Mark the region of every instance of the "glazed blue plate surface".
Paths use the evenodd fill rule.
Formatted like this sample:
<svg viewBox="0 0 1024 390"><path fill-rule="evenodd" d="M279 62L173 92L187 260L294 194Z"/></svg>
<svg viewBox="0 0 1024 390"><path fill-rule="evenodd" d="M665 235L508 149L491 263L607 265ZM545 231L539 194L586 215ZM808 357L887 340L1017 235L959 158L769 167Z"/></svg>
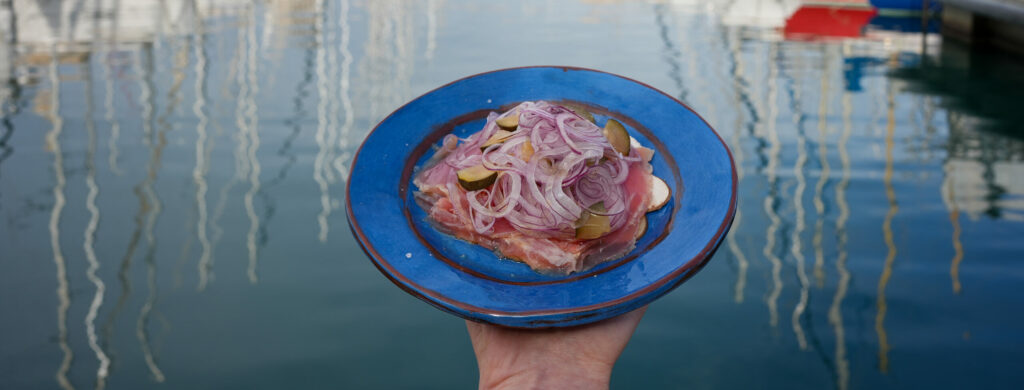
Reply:
<svg viewBox="0 0 1024 390"><path fill-rule="evenodd" d="M701 269L715 252L730 227L736 207L736 174L730 152L724 142L703 119L683 103L643 83L601 71L568 67L526 67L500 70L467 77L435 89L397 109L371 131L355 156L347 188L347 212L350 226L358 242L381 272L402 289L445 311L473 320L520 328L574 326L609 318L636 309L667 293ZM673 197L664 208L647 214L649 228L626 257L601 264L585 271L564 276L541 275L520 262L498 258L492 251L439 232L429 222L426 211L415 202L412 178L434 151L444 135L453 132L463 138L481 129L489 112L502 111L528 99L577 104L591 110L600 126L609 118L617 118L640 143L656 150L651 162L655 175L667 181Z"/></svg>

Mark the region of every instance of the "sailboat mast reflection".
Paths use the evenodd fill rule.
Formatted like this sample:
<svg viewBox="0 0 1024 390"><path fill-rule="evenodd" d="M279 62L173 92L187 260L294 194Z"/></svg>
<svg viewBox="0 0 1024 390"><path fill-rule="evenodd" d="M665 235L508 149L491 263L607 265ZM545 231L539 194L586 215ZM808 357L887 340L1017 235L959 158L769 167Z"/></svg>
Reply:
<svg viewBox="0 0 1024 390"><path fill-rule="evenodd" d="M813 272L817 288L820 289L824 287L825 277L823 239L824 221L826 217L826 207L823 197L824 189L828 183L831 170L828 158L828 127L827 122L830 99L829 95L830 65L835 59L835 52L832 47L826 47L825 58L826 65L822 76L821 87L821 95L818 112L818 154L821 170L815 189L813 201L816 213L814 235L812 240L815 256Z"/></svg>
<svg viewBox="0 0 1024 390"><path fill-rule="evenodd" d="M46 146L54 155L53 166L55 177L55 182L53 190L54 202L49 221L50 244L56 266L58 286L56 291L58 298L57 314L58 324L58 343L63 355L60 365L55 375L58 384L62 389L69 390L74 388L67 377L73 358L73 352L68 343L67 314L70 304L69 284L67 275L65 259L60 244L60 231L59 227L64 206L66 202L64 191L66 180L63 165L63 153L61 148L60 139L63 129L63 119L60 113L60 80L58 72L57 53L55 47L51 46L50 53L49 75L50 89L50 119L53 125L50 131L46 136Z"/></svg>
<svg viewBox="0 0 1024 390"><path fill-rule="evenodd" d="M789 93L797 139L797 159L792 170L797 182L793 197L793 202L795 210L795 220L796 226L792 234L790 252L796 262L796 270L801 289L798 302L794 308L791 321L794 333L801 350L806 350L807 342L801 322L801 317L805 310L809 299L809 282L805 268L805 260L801 238L805 225L805 212L803 204L803 200L806 183L804 172L804 167L807 161L806 138L804 131L804 122L805 118L802 109L800 88L796 84L796 78L791 78L789 84ZM827 76L827 71L822 73Z"/></svg>
<svg viewBox="0 0 1024 390"><path fill-rule="evenodd" d="M748 115L748 129L752 135L754 125L758 120L757 109L750 100L748 83L743 73L743 64L740 55L740 41L736 29L729 29L727 45L730 53L732 82L734 98L734 107L746 107ZM738 204L732 227L734 233L727 236L727 244L737 263L737 275L734 287L734 301L742 304L744 297L744 291L749 263L744 253L736 241L736 237L742 222L742 204ZM744 175L744 150L740 135L740 130L743 126L743 115L734 115L735 119L730 145L735 161L738 182L742 183Z"/></svg>
<svg viewBox="0 0 1024 390"><path fill-rule="evenodd" d="M679 94L678 97L681 101L687 100L687 92L681 75L682 71L679 58L681 54L673 42L669 38L669 28L665 20L665 4L659 3L654 5L655 21L658 27L659 35L664 45L663 52L663 56L665 61L669 66L668 76L672 79Z"/></svg>
<svg viewBox="0 0 1024 390"><path fill-rule="evenodd" d="M890 348L888 342L887 334L884 327L884 322L887 309L886 297L885 293L887 285L891 277L893 266L897 253L892 228L892 221L898 211L898 206L893 185L893 154L895 121L894 117L895 111L894 92L893 87L890 83L887 87L887 123L885 141L885 156L886 160L883 181L889 205L882 227L885 244L888 249L882 273L879 280L877 290L877 312L875 320L875 329L878 337L879 349L879 368L882 373L888 373L888 352Z"/></svg>
<svg viewBox="0 0 1024 390"><path fill-rule="evenodd" d="M835 360L836 362L838 386L839 390L847 390L849 381L849 362L846 357L845 333L842 314L842 304L844 300L850 283L851 275L846 266L848 255L847 245L848 237L846 225L849 218L849 209L846 197L846 192L849 185L850 175L850 161L846 145L850 136L852 127L851 120L852 108L850 92L843 92L842 103L843 132L837 146L841 164L842 176L839 183L835 189L835 198L839 213L835 223L835 232L837 236L837 252L836 268L839 278L828 316L830 324L833 326L836 340Z"/></svg>
<svg viewBox="0 0 1024 390"><path fill-rule="evenodd" d="M254 196L259 191L261 167L257 157L260 141L258 130L258 107L254 98L258 92L257 65L259 44L256 37L256 11L254 6L250 4L247 8L248 18L246 37L245 79L242 83L243 91L240 95L244 103L244 117L242 121L246 125L242 128L248 138L248 147L246 151L246 159L248 166L250 187L244 196L244 206L250 221L250 228L247 235L248 261L247 273L250 283L258 283L257 273L258 253L256 238L260 223L254 207Z"/></svg>
<svg viewBox="0 0 1024 390"><path fill-rule="evenodd" d="M428 61L432 61L436 47L437 23L437 13L441 6L441 0L427 0L427 10L426 14L427 20L426 45L424 55L424 59ZM348 7L346 0L344 7ZM343 19L346 23L347 27L347 18Z"/></svg>
<svg viewBox="0 0 1024 390"><path fill-rule="evenodd" d="M160 383L165 381L165 377L158 365L150 344L148 329L149 318L155 308L157 299L156 268L155 258L157 243L154 228L162 212L162 203L154 189L154 187L161 164L163 150L167 143L166 134L173 126L167 119L181 101L180 90L185 77L184 69L188 62L188 48L187 44L179 47L173 55L172 82L168 92L168 105L164 113L156 120L160 125L154 145L151 150L151 158L147 166L147 176L141 187L150 207L144 228L144 234L147 244L147 251L145 259L147 267L147 297L136 322L136 334L146 364L156 382ZM154 71L152 49L146 51L146 60L143 69L147 84L151 84ZM154 111L155 101L155 94L150 94L150 98L143 103L150 106L149 112Z"/></svg>
<svg viewBox="0 0 1024 390"><path fill-rule="evenodd" d="M320 242L327 242L329 227L327 219L333 209L329 191L327 176L330 172L324 166L329 153L328 149L333 147L333 142L328 142L326 135L330 128L328 112L329 96L326 58L327 44L332 34L328 30L325 25L327 14L324 8L325 2L322 0L317 3L316 12L317 17L315 22L317 55L316 54L316 63L318 101L318 126L315 136L315 140L318 146L318 151L314 161L314 180L318 185L320 192L321 211L316 218L320 229L318 237Z"/></svg>
<svg viewBox="0 0 1024 390"><path fill-rule="evenodd" d="M197 2L193 0L192 9L196 14L195 18L197 30L194 36L196 61L194 66L195 78L194 91L196 100L192 108L197 118L195 147L196 161L192 174L193 179L196 189L195 199L197 212L196 233L201 249L200 257L197 265L199 278L198 289L202 290L208 282L209 274L211 270L212 246L207 232L208 216L206 195L208 190L206 178L209 171L209 161L211 150L208 140L207 129L209 118L206 113L207 95L207 73L208 69L205 36L205 25L197 10Z"/></svg>
<svg viewBox="0 0 1024 390"><path fill-rule="evenodd" d="M99 344L96 330L95 321L104 298L105 292L105 283L96 275L100 265L95 252L95 237L100 219L100 211L96 204L96 199L99 194L99 188L96 182L96 168L94 160L96 151L97 137L94 118L93 85L91 60L87 60L84 71L86 84L85 90L86 118L85 125L88 139L86 157L86 184L88 191L86 198L86 207L90 216L84 232L83 247L88 266L85 277L94 285L95 292L84 321L89 346L97 357L99 364L97 371L97 389L103 389L108 375L110 360Z"/></svg>
<svg viewBox="0 0 1024 390"><path fill-rule="evenodd" d="M957 203L956 196L952 179L947 178L948 185L947 188L950 206L949 219L952 226L952 235L951 239L954 250L954 255L951 261L950 270L950 276L952 284L952 289L955 294L961 294L962 288L959 276L959 268L964 256L963 246L961 240L960 211ZM947 177L952 173L948 171L946 173Z"/></svg>
<svg viewBox="0 0 1024 390"><path fill-rule="evenodd" d="M13 154L14 148L9 143L14 132L14 128L11 118L20 110L21 87L15 75L14 64L10 63L3 66L3 70L0 75L0 100L0 126L3 132L0 136L0 169L4 162ZM0 10L4 10L8 18L6 22L8 34L0 42L0 53L12 59L16 57L17 33L17 18L12 1L0 5Z"/></svg>
<svg viewBox="0 0 1024 390"><path fill-rule="evenodd" d="M782 263L780 258L775 253L775 244L778 230L782 222L777 211L779 205L777 168L779 164L781 149L781 145L776 126L778 116L777 89L779 51L778 44L772 43L770 50L769 59L768 96L768 134L770 143L768 163L764 170L769 189L764 201L764 209L771 223L766 230L766 242L762 252L772 265L771 273L773 282L773 287L766 300L769 311L770 325L774 328L778 323L778 309L777 302L783 288L781 273Z"/></svg>
<svg viewBox="0 0 1024 390"><path fill-rule="evenodd" d="M959 276L959 268L964 256L964 252L961 237L962 231L960 221L960 210L956 195L954 179L954 167L951 161L952 157L948 155L943 163L943 170L944 174L942 188L942 197L948 209L948 216L952 229L952 235L951 240L954 252L950 265L950 277L952 285L952 290L956 295L961 293L962 287ZM946 152L952 154L951 147Z"/></svg>
<svg viewBox="0 0 1024 390"><path fill-rule="evenodd" d="M247 60L245 50L247 41L246 37L247 29L238 27L236 38L237 45L228 66L229 74L225 79L235 78L235 83L240 88L236 96L235 122L238 129L234 135L235 147L233 151L234 167L234 173L230 181L221 187L210 224L213 233L211 243L210 257L207 263L205 276L200 270L200 282L197 287L197 291L204 291L208 283L214 279L214 268L216 248L225 231L220 227L219 222L225 211L231 190L249 174L248 148L249 138L246 128L244 96L247 92L246 81L246 76L242 68ZM227 98L231 95L230 88L231 82L225 82L221 92L223 97ZM212 121L213 126L217 126L217 121Z"/></svg>
<svg viewBox="0 0 1024 390"><path fill-rule="evenodd" d="M138 200L138 208L133 218L134 227L118 271L118 278L121 289L118 299L103 325L105 345L113 339L114 333L114 324L132 292L131 281L129 273L133 259L142 235L145 223L145 216L149 213L151 206L143 188L148 179L147 177L133 187L133 192ZM147 43L134 52L132 64L134 73L138 80L142 93L139 100L143 108L142 113L142 121L143 133L147 135L152 133L152 110L150 97L152 88L151 73L144 70L143 60L152 56L150 55L143 57L139 52L149 52L151 47ZM111 346L107 350L113 361L116 356ZM151 147L152 143L144 138L144 142Z"/></svg>
<svg viewBox="0 0 1024 390"><path fill-rule="evenodd" d="M119 154L120 124L114 105L114 54L118 48L118 32L120 17L120 0L114 0L111 6L112 11L108 38L104 40L104 49L103 53L105 88L104 94L105 120L110 126L110 136L108 140L108 162L111 172L119 176L123 173L118 164Z"/></svg>
<svg viewBox="0 0 1024 390"><path fill-rule="evenodd" d="M342 56L340 85L340 101L345 118L342 124L338 141L339 154L334 160L334 166L343 182L347 182L348 170L347 165L351 155L349 151L351 132L354 122L354 112L350 94L350 73L353 57L349 49L350 32L349 17L349 0L341 0L339 21L340 25L340 49Z"/></svg>

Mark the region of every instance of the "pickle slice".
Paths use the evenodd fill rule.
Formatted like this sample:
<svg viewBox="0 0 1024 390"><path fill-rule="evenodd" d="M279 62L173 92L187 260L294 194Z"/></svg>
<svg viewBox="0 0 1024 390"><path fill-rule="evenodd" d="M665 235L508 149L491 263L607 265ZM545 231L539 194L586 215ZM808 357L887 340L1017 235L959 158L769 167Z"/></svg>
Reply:
<svg viewBox="0 0 1024 390"><path fill-rule="evenodd" d="M576 239L596 239L610 232L610 220L609 216L594 214L587 210L583 210L581 217L577 222L576 235ZM603 202L598 202L588 209L604 213L605 209Z"/></svg>
<svg viewBox="0 0 1024 390"><path fill-rule="evenodd" d="M579 106L572 104L565 104L564 107L572 111L581 117L591 122L596 124L595 118L590 112L583 108Z"/></svg>
<svg viewBox="0 0 1024 390"><path fill-rule="evenodd" d="M461 187L468 191L474 191L483 189L489 187L497 180L498 172L489 170L482 165L477 165L471 167L462 169L457 172L458 181Z"/></svg>
<svg viewBox="0 0 1024 390"><path fill-rule="evenodd" d="M608 119L604 128L604 134L613 148L624 156L628 156L630 152L630 136L622 124L614 119Z"/></svg>
<svg viewBox="0 0 1024 390"><path fill-rule="evenodd" d="M515 134L511 133L513 132L502 130L496 130L494 134L480 147L482 152L488 147L492 145L498 144L504 142L508 138Z"/></svg>

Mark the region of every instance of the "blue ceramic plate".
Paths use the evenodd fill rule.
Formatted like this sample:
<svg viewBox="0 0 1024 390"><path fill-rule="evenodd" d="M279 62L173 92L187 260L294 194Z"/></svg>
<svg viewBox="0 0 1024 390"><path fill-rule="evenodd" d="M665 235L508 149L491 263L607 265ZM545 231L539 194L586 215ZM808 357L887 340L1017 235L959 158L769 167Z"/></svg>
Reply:
<svg viewBox="0 0 1024 390"><path fill-rule="evenodd" d="M494 71L456 80L411 101L385 118L367 137L355 156L347 189L347 212L351 229L365 252L385 276L409 293L445 311L473 320L513 327L531 328L578 325L616 316L650 303L695 274L711 258L730 226L735 212L737 179L731 155L723 141L703 119L684 104L666 94L634 80L599 71L567 67L527 67ZM539 275L524 264L496 257L491 251L438 232L428 222L426 212L414 201L412 179L417 169L428 159L444 135L453 132L462 138L481 129L489 112L505 110L526 99L576 103L592 111L600 125L610 117L623 122L632 136L656 151L652 163L655 175L666 180L673 193L668 206L647 215L649 228L629 255L568 276Z"/></svg>

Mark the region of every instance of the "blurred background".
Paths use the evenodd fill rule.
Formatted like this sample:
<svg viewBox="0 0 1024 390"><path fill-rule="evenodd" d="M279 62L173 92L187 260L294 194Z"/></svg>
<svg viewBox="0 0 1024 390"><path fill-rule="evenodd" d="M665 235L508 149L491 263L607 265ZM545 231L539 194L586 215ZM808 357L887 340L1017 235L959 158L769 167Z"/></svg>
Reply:
<svg viewBox="0 0 1024 390"><path fill-rule="evenodd" d="M808 2L793 0L570 1L366 0L299 1L0 0L0 388L123 389L166 388L475 388L476 365L463 322L402 292L379 274L351 237L343 208L345 181L353 152L373 125L406 101L454 79L497 68L544 64L597 68L646 82L687 103L707 119L731 146L740 179L739 208L731 233L703 272L652 305L613 373L612 388L810 388L1020 388L1024 382L1024 239L1024 60L997 47L1014 49L1012 38L999 38L1018 1L993 18L974 12L970 1Z"/></svg>

